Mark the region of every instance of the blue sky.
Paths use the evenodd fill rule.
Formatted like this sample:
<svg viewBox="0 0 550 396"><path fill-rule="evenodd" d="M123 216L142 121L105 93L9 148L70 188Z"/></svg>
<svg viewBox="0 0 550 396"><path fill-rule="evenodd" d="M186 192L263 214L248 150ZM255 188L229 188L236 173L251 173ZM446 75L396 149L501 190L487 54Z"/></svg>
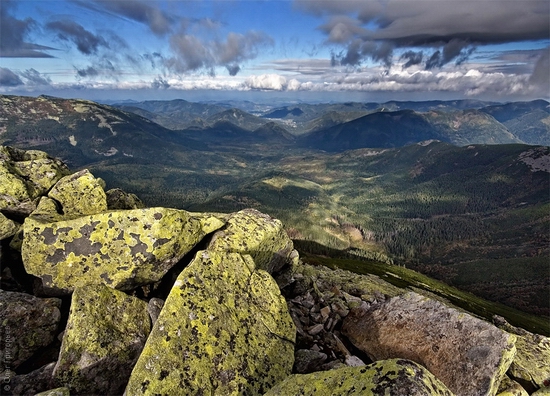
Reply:
<svg viewBox="0 0 550 396"><path fill-rule="evenodd" d="M327 101L334 100L378 101L471 98L502 101L550 98L550 3L546 0L277 0L196 0L192 1L88 0L0 0L0 93L31 95L45 94L98 100L113 99L238 99Z"/></svg>

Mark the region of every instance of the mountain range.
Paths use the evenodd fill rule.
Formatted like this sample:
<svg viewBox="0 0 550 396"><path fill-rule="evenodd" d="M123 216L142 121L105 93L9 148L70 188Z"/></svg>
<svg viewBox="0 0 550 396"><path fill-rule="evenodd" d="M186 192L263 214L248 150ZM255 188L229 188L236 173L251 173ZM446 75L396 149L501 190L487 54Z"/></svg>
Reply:
<svg viewBox="0 0 550 396"><path fill-rule="evenodd" d="M550 316L549 266L550 184L550 103L543 101L502 104L471 101L310 104L295 104L274 108L245 104L252 112L233 107L239 103L192 103L183 100L136 102L110 106L93 102L46 97L34 98L2 95L0 99L0 144L43 150L66 161L73 170L87 168L110 184L138 194L148 206L165 206L201 211L231 212L252 206L282 220L298 248L311 253L373 258L413 268L461 288L527 312Z"/></svg>

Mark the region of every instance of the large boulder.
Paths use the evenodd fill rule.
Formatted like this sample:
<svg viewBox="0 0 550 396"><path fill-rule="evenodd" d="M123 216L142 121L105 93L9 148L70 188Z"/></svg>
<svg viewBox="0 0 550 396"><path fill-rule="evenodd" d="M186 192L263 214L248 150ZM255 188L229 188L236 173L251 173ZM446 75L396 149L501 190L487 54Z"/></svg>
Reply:
<svg viewBox="0 0 550 396"><path fill-rule="evenodd" d="M314 396L352 395L377 395L408 396L412 395L419 396L452 396L453 394L445 385L426 369L417 363L402 359L394 359L374 363L368 366L356 367L348 367L306 374L294 374L268 391L264 396L284 396L291 395Z"/></svg>
<svg viewBox="0 0 550 396"><path fill-rule="evenodd" d="M278 271L290 260L290 256L293 250L293 243L286 233L280 220L271 218L270 216L253 209L246 209L232 214L224 228L215 233L207 250L217 250L251 255L257 268L263 269L272 274Z"/></svg>
<svg viewBox="0 0 550 396"><path fill-rule="evenodd" d="M66 176L59 180L53 187L47 195L61 204L63 214L70 216L75 216L94 214L103 212L107 210L107 198L104 190L102 181L96 178L86 169L76 173Z"/></svg>
<svg viewBox="0 0 550 396"><path fill-rule="evenodd" d="M224 225L221 221L213 222L207 230L203 230L204 216L196 217L186 211L166 208L150 208L108 212L53 222L39 217L28 217L24 223L24 237L21 250L24 265L27 272L41 278L45 292L51 295L70 293L75 287L90 284L105 284L118 290L128 290L160 280L164 274L198 243L213 226Z"/></svg>
<svg viewBox="0 0 550 396"><path fill-rule="evenodd" d="M256 269L252 257L239 254L205 250L198 252L191 264L181 272L170 293L148 339L145 347L133 371L126 390L127 395L164 394L195 395L199 394L224 395L255 395L262 394L290 374L293 364L295 330L285 302L274 279L265 271Z"/></svg>
<svg viewBox="0 0 550 396"><path fill-rule="evenodd" d="M60 310L61 300L54 298L41 299L25 293L11 292L0 290L0 321L2 332L0 340L0 356L2 356L4 366L14 370L40 349L52 343L56 337L61 316Z"/></svg>
<svg viewBox="0 0 550 396"><path fill-rule="evenodd" d="M394 358L410 359L423 365L446 385L452 391L458 395L470 396L481 395L495 395L502 380L516 353L515 343L516 337L501 330L489 323L447 306L437 301L411 292L388 300L380 304L375 304L366 309L360 307L351 311L344 321L342 331L354 345L366 353L373 361Z"/></svg>
<svg viewBox="0 0 550 396"><path fill-rule="evenodd" d="M76 288L72 296L70 313L66 329L64 333L59 358L53 372L54 383L58 386L65 386L76 394L116 395L122 393L134 365L144 345L151 328L150 318L147 312L147 303L131 296L103 285Z"/></svg>

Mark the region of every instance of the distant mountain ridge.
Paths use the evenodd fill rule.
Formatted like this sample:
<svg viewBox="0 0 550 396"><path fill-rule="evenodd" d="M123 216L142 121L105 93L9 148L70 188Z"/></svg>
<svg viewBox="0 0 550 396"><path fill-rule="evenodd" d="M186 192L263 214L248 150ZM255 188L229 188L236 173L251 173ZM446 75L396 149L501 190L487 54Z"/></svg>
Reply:
<svg viewBox="0 0 550 396"><path fill-rule="evenodd" d="M550 104L543 100L502 104L472 100L405 102L393 101L382 103L358 103L298 104L272 108L262 113L251 114L239 108L207 103L193 103L182 100L135 102L130 106L120 104L119 108L138 114L171 129L202 129L211 131L219 120L228 121L238 127L252 132L268 122L274 122L291 134L298 137L297 142L306 147L334 151L367 147L395 147L428 139L437 139L459 145L520 143L550 145ZM403 114L407 114L404 124L400 125ZM247 108L254 107L246 103ZM390 116L384 114L397 113Z"/></svg>

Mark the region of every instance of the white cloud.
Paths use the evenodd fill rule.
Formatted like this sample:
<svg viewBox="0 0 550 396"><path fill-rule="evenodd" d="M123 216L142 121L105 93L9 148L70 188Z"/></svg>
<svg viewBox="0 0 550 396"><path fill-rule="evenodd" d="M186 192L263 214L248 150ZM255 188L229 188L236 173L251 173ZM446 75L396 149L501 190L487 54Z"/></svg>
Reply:
<svg viewBox="0 0 550 396"><path fill-rule="evenodd" d="M286 90L287 86L287 79L283 76L276 74L262 74L248 77L245 81L243 85L245 88L259 90L272 90L279 91ZM292 85L295 87L295 83Z"/></svg>

